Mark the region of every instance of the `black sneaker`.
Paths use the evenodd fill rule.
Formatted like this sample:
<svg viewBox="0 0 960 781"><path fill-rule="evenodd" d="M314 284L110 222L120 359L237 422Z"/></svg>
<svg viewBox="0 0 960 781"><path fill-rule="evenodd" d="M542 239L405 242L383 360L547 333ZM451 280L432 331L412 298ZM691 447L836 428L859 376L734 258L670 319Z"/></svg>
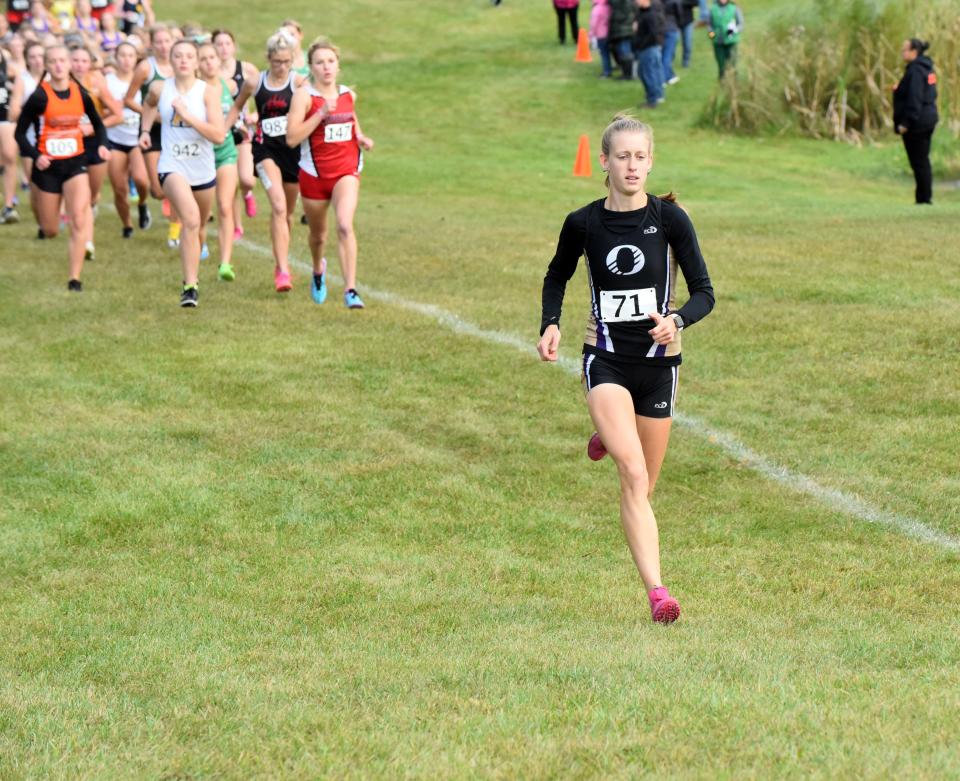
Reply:
<svg viewBox="0 0 960 781"><path fill-rule="evenodd" d="M38 228L37 233L37 239L39 240L43 240L46 238L44 232L42 228Z"/></svg>
<svg viewBox="0 0 960 781"><path fill-rule="evenodd" d="M131 238L133 234L133 227L124 227L122 231L122 238L127 239Z"/></svg>
<svg viewBox="0 0 960 781"><path fill-rule="evenodd" d="M142 203L138 205L139 227L142 230L146 230L150 228L152 224L152 219L147 203Z"/></svg>
<svg viewBox="0 0 960 781"><path fill-rule="evenodd" d="M184 287L180 300L180 307L197 307L198 303L198 290L197 286L193 285L194 286Z"/></svg>
<svg viewBox="0 0 960 781"><path fill-rule="evenodd" d="M75 279L70 279L67 286L68 291L75 292L82 292L82 284L79 280Z"/></svg>

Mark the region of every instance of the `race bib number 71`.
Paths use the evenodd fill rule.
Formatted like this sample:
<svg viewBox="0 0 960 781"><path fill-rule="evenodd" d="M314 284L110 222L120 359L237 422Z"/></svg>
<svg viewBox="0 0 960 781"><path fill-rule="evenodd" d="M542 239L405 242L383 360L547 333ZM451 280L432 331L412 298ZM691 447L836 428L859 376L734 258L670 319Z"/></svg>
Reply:
<svg viewBox="0 0 960 781"><path fill-rule="evenodd" d="M600 298L600 308L601 320L606 323L615 322L628 322L649 319L649 313L659 311L656 296L656 289L651 287L643 289L608 291L601 291Z"/></svg>

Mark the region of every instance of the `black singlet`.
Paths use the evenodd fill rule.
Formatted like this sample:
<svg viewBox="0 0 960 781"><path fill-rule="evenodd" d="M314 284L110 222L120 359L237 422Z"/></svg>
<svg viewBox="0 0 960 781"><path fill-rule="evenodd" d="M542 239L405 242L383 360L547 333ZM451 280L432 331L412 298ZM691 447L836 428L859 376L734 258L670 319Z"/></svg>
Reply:
<svg viewBox="0 0 960 781"><path fill-rule="evenodd" d="M285 131L281 134L276 134L271 132L264 132L264 123L267 122L268 131L271 124L269 120L284 118L283 125L285 129L285 120L289 112L294 90L293 85L294 74L292 70L285 85L277 90L270 89L266 84L267 72L261 72L258 86L254 98L259 117L254 143L268 148L288 150Z"/></svg>

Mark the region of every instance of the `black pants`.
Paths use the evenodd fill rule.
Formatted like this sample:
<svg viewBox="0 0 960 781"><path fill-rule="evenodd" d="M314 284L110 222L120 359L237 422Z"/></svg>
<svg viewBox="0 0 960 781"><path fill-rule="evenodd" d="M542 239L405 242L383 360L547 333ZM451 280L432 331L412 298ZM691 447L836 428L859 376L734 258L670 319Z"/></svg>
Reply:
<svg viewBox="0 0 960 781"><path fill-rule="evenodd" d="M907 132L902 136L908 159L914 174L916 183L915 198L917 203L932 203L932 173L929 155L933 130L924 132Z"/></svg>
<svg viewBox="0 0 960 781"><path fill-rule="evenodd" d="M579 31L578 18L578 8L576 7L569 9L561 9L555 7L558 23L558 32L560 44L564 44L566 39L565 30L565 17L569 17L572 39L576 43Z"/></svg>

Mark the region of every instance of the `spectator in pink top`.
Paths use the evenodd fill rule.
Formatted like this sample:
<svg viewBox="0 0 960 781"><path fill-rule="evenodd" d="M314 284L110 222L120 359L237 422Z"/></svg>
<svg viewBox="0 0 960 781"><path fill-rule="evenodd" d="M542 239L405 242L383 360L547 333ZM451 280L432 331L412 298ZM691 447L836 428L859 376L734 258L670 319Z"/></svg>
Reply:
<svg viewBox="0 0 960 781"><path fill-rule="evenodd" d="M565 28L565 18L569 17L572 39L576 45L579 33L578 14L579 0L552 0L557 16L559 41L561 45L565 44L566 39Z"/></svg>
<svg viewBox="0 0 960 781"><path fill-rule="evenodd" d="M593 0L590 17L590 37L595 40L601 57L602 70L601 78L610 78L612 74L612 65L608 40L609 32L609 25L611 12L609 0Z"/></svg>

